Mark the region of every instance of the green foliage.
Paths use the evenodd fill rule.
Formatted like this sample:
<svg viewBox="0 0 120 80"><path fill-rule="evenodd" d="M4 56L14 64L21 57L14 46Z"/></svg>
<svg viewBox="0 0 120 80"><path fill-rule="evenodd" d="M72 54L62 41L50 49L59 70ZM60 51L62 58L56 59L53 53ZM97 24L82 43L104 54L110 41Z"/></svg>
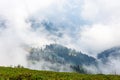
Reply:
<svg viewBox="0 0 120 80"><path fill-rule="evenodd" d="M60 72L44 71L30 70L25 68L21 68L15 67L17 68L5 67L0 67L0 80L120 80L120 76L118 75L106 75L100 74L96 75L88 74L84 74L74 73L74 72L72 73Z"/></svg>

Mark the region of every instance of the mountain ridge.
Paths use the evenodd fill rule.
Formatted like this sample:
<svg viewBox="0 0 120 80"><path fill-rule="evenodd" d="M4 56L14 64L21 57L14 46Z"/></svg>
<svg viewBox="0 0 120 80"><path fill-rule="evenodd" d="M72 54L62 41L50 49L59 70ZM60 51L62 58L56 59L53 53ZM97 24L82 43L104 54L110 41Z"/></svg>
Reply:
<svg viewBox="0 0 120 80"><path fill-rule="evenodd" d="M46 45L44 49L36 48L32 48L29 55L28 56L28 60L31 61L38 61L38 62L42 60L43 60L52 64L60 64L62 65L69 64L69 66L67 66L73 70L79 71L83 70L81 69L83 65L88 65L86 66L93 64L91 65L95 65L97 63L95 58L92 57L82 53L83 52L77 52L76 50L68 48L58 44L49 44L51 45Z"/></svg>

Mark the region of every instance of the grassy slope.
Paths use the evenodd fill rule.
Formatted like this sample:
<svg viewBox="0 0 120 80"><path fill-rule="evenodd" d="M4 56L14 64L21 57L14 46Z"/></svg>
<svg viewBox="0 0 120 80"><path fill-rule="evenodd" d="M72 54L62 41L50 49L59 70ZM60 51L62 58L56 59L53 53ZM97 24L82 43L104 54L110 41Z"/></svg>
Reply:
<svg viewBox="0 0 120 80"><path fill-rule="evenodd" d="M65 73L61 72L63 73L57 72L43 71L31 70L23 68L16 68L4 67L0 67L0 80L120 80L120 76L116 75L94 75L86 74L70 73Z"/></svg>

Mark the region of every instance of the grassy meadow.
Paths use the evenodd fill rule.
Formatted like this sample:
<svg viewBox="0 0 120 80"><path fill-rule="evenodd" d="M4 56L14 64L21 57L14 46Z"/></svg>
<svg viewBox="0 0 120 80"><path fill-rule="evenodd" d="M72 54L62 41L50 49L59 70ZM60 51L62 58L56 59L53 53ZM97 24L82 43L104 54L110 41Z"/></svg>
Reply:
<svg viewBox="0 0 120 80"><path fill-rule="evenodd" d="M110 75L96 74L97 75L93 74L95 75L91 74L83 74L72 72L71 73L67 72L58 72L46 71L42 71L32 70L25 68L21 68L15 67L17 68L5 67L0 67L0 80L120 80L120 75Z"/></svg>

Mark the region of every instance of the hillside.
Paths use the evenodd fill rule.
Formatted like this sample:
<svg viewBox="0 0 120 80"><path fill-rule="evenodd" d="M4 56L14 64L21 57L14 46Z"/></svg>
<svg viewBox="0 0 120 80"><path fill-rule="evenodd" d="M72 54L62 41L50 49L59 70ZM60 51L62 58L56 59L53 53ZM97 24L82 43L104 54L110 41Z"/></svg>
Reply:
<svg viewBox="0 0 120 80"><path fill-rule="evenodd" d="M99 54L98 54L97 58L101 60L102 60L103 63L107 63L105 62L109 61L109 59L112 59L110 58L115 59L120 57L120 47L114 47L109 49L108 49L104 51Z"/></svg>
<svg viewBox="0 0 120 80"><path fill-rule="evenodd" d="M0 80L120 80L120 76L118 75L107 75L97 74L99 75L84 74L74 73L74 72L72 73L58 72L42 71L32 70L24 68L18 68L4 67L0 67Z"/></svg>
<svg viewBox="0 0 120 80"><path fill-rule="evenodd" d="M85 69L84 71L82 67L84 65L95 65L97 63L96 60L96 59L81 52L75 51L77 50L70 49L61 45L55 44L49 44L51 45L46 45L45 48L41 49L42 48L32 48L30 52L29 52L30 54L28 56L29 66L31 67L32 64L32 67L36 66L37 64L38 68L42 66L42 69L40 70L45 70L60 71L64 72L71 71L76 71L81 73L85 73ZM44 64L40 64L42 63L44 62ZM61 68L62 66L62 70ZM45 68L46 67L48 68Z"/></svg>

